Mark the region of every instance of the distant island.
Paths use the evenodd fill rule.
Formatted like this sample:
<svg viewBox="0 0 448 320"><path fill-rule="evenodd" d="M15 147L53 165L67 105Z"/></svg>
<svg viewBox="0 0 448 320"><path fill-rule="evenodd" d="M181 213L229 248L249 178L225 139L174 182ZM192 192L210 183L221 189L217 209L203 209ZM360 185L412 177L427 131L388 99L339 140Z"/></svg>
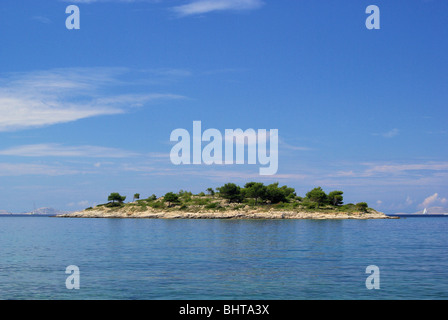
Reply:
<svg viewBox="0 0 448 320"><path fill-rule="evenodd" d="M447 209L443 207L432 207L428 208L425 208L424 210L412 213L399 213L389 214L389 216L402 217L404 218L409 217L448 217L448 209Z"/></svg>
<svg viewBox="0 0 448 320"><path fill-rule="evenodd" d="M64 214L68 214L70 212L64 211L63 211L48 207L42 207L44 208L39 208L29 212L25 212L15 213L4 210L0 210L0 216L55 216Z"/></svg>
<svg viewBox="0 0 448 320"><path fill-rule="evenodd" d="M321 187L315 188L306 193L304 197L297 196L295 189L285 186L280 187L278 183L267 185L257 182L250 182L241 187L231 182L215 189L209 188L204 192L197 194L182 190L176 193L170 191L160 198L153 194L145 199L140 199L140 194L134 194L132 202L125 203L126 197L116 193L111 193L108 197L109 202L88 208L82 211L59 215L56 217L81 218L143 218L166 219L388 219L392 218L369 207L366 202L343 204L343 192L338 190L326 194Z"/></svg>

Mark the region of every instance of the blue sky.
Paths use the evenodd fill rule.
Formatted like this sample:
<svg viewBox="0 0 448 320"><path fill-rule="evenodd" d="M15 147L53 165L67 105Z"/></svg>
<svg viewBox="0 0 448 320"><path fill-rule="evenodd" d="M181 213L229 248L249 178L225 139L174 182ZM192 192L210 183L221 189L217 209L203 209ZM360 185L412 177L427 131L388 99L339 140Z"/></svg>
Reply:
<svg viewBox="0 0 448 320"><path fill-rule="evenodd" d="M1 0L0 12L0 209L17 212L48 206L64 210L76 210L104 202L110 192L119 192L131 198L137 192L144 197L184 189L195 193L232 181L242 184L249 181L278 182L294 187L301 196L317 185L329 192L336 189L345 191L345 202L367 201L371 206L385 212L414 212L426 206L448 206L447 108L448 94L448 2L441 0L384 1L220 0L62 1ZM169 161L171 131L180 127L191 131L194 120L200 120L204 129L279 129L279 170L276 176L259 176L258 165L208 166L204 165L176 166ZM381 9L381 30L367 30L365 8L373 3ZM81 30L67 30L65 7L76 4L81 12Z"/></svg>

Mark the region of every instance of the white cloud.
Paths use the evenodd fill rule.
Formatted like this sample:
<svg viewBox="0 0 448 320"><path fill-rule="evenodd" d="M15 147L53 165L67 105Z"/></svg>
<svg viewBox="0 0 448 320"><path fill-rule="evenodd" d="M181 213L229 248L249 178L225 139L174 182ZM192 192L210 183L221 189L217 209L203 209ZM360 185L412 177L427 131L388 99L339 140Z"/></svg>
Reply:
<svg viewBox="0 0 448 320"><path fill-rule="evenodd" d="M152 101L164 99L179 99L184 97L172 94L110 94L110 91L116 92L117 87L131 84L120 79L131 71L123 68L68 68L26 73L17 73L7 74L5 78L0 78L0 127L0 131L12 131L74 121L97 116L121 114L127 112L129 108L142 106Z"/></svg>
<svg viewBox="0 0 448 320"><path fill-rule="evenodd" d="M139 154L114 148L101 147L97 146L65 146L58 144L35 144L33 145L26 145L14 147L0 151L0 155L31 157L83 157L106 158L124 158L136 156Z"/></svg>
<svg viewBox="0 0 448 320"><path fill-rule="evenodd" d="M420 207L427 207L432 206L437 204L441 204L443 205L448 203L448 200L445 198L441 198L438 193L436 193L426 198L419 206Z"/></svg>
<svg viewBox="0 0 448 320"><path fill-rule="evenodd" d="M181 6L174 7L174 11L181 16L187 16L192 15L203 14L216 11L233 11L252 10L260 8L263 4L263 1L259 0L194 0L189 3Z"/></svg>

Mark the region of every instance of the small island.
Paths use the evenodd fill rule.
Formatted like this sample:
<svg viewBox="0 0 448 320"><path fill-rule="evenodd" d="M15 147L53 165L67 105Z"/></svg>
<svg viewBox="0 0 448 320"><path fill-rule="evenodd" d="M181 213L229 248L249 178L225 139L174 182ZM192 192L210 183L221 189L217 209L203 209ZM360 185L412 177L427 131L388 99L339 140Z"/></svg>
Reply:
<svg viewBox="0 0 448 320"><path fill-rule="evenodd" d="M181 190L177 193L169 192L159 198L154 194L145 199L140 199L140 194L134 194L132 202L125 203L126 197L116 193L111 193L108 198L108 203L98 205L94 207L90 207L82 211L59 215L57 217L80 218L126 218L181 219L389 219L397 217L390 217L369 207L366 202L343 204L343 192L337 190L326 194L320 186L306 193L305 197L297 196L295 189L275 183L268 185L258 182L250 182L241 187L231 182L215 189L209 187L205 193L194 194L188 191Z"/></svg>

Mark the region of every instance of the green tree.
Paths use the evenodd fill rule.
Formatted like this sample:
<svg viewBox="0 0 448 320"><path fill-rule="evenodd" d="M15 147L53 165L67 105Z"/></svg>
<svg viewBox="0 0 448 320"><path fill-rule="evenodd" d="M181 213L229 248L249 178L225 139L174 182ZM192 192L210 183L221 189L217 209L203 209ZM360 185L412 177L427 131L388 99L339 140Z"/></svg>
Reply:
<svg viewBox="0 0 448 320"><path fill-rule="evenodd" d="M119 204L121 204L125 201L126 197L127 196L122 196L118 193L111 193L108 197L108 201L112 201L112 203L115 203L116 200Z"/></svg>
<svg viewBox="0 0 448 320"><path fill-rule="evenodd" d="M213 188L207 188L207 190L206 190L209 195L214 196L215 194L215 190L214 192Z"/></svg>
<svg viewBox="0 0 448 320"><path fill-rule="evenodd" d="M287 199L292 199L296 197L296 193L294 188L288 187L285 185L280 188L284 194Z"/></svg>
<svg viewBox="0 0 448 320"><path fill-rule="evenodd" d="M327 199L327 195L326 194L322 189L321 187L318 187L313 189L306 194L306 196L310 201L314 202L319 206L326 203Z"/></svg>
<svg viewBox="0 0 448 320"><path fill-rule="evenodd" d="M149 197L148 198L149 201L153 201L157 200L157 196L154 194L153 194Z"/></svg>
<svg viewBox="0 0 448 320"><path fill-rule="evenodd" d="M228 200L230 202L241 202L243 199L242 193L240 187L233 183L228 183L223 186L216 189L219 191L221 197Z"/></svg>
<svg viewBox="0 0 448 320"><path fill-rule="evenodd" d="M360 211L366 213L368 208L368 204L365 202L361 202L356 204L356 208Z"/></svg>
<svg viewBox="0 0 448 320"><path fill-rule="evenodd" d="M266 192L264 196L264 200L267 200L271 202L271 204L274 204L282 202L288 202L288 198L291 194L295 194L295 192L293 188L289 188L285 186L278 188L279 182L268 185L266 188Z"/></svg>
<svg viewBox="0 0 448 320"><path fill-rule="evenodd" d="M252 182L246 183L244 189L244 196L255 199L255 205L257 205L259 199L263 199L266 196L267 188L263 183Z"/></svg>
<svg viewBox="0 0 448 320"><path fill-rule="evenodd" d="M134 201L140 199L140 195L141 194L137 193L135 195L134 193L133 200Z"/></svg>
<svg viewBox="0 0 448 320"><path fill-rule="evenodd" d="M328 194L328 201L334 206L339 206L343 204L343 192L341 191L333 191Z"/></svg>
<svg viewBox="0 0 448 320"><path fill-rule="evenodd" d="M176 194L172 192L167 192L164 197L164 201L167 202L169 207L173 204L179 203L179 196Z"/></svg>

